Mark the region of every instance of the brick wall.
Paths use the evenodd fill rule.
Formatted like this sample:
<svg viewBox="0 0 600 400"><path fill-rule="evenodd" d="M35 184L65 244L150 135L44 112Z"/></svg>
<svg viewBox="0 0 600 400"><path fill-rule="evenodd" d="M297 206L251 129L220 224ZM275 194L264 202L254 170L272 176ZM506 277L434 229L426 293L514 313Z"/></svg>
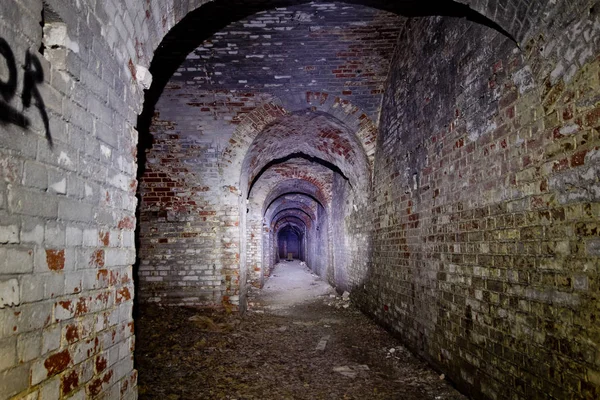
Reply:
<svg viewBox="0 0 600 400"><path fill-rule="evenodd" d="M215 33L189 54L168 83L158 103L151 128L152 144L147 150L145 172L141 179L140 296L142 300L171 304L195 304L221 306L224 298L236 308L247 281L257 287L277 259L264 253L263 230L269 228L267 243L273 243L277 219L264 221L264 201L280 182L292 179L308 181L320 189L323 207L329 207L332 173L343 173L357 187L368 187L375 148L376 126L374 122L382 96L382 90L398 29L399 16L365 7L336 4L308 4L270 10L244 17ZM316 236L308 235L309 246L329 253L330 243L316 244ZM329 263L313 258L318 271L326 271ZM330 222L322 209L320 223L328 232ZM269 165L274 160L279 160L276 166ZM306 158L297 158L299 152Z"/></svg>
<svg viewBox="0 0 600 400"><path fill-rule="evenodd" d="M485 27L461 20L433 18L409 21L400 37L383 106L374 177L373 255L360 298L363 308L379 321L400 335L412 349L445 372L459 387L476 398L597 398L599 394L598 323L598 220L600 208L598 186L598 86L599 82L598 15L591 3L581 1L548 5L535 34L528 35L520 48L499 33Z"/></svg>
<svg viewBox="0 0 600 400"><path fill-rule="evenodd" d="M326 193L330 193L333 172L324 166L310 162L301 158L294 158L285 163L274 166L263 173L252 189L249 197L247 215L248 221L253 221L254 230L247 235L248 244L253 250L248 253L247 263L252 285L262 287L264 276L269 274L275 263L275 259L268 259L270 253L264 254L262 241L266 240L270 243L270 239L264 239L260 233L264 226L269 227L279 219L285 216L284 209L301 209L303 213L308 214L313 222L319 221L317 211L319 205L328 204L330 200L326 199ZM304 202L296 202L286 201L285 204L281 204L286 193L307 193L315 199L306 196L303 198ZM313 262L317 262L314 253L308 252L307 257L311 257ZM312 241L312 235L307 238ZM271 249L265 251L275 251ZM311 261L309 265L314 265Z"/></svg>
<svg viewBox="0 0 600 400"><path fill-rule="evenodd" d="M144 168L140 279L140 298L172 304L206 304L230 307L244 302L247 260L260 260L258 243L238 238L258 233L258 220L246 220L246 190L255 176L242 177L242 165L250 146L268 124L303 110L339 120L367 159L356 177L356 166L332 155L328 160L350 179L353 190L338 175L321 198L334 199L341 208L317 207L307 245L315 256L313 268L334 283L339 276L348 288L363 288L362 306L474 396L492 398L528 398L538 396L595 398L600 384L597 343L598 197L598 11L593 2L465 1L479 16L455 2L444 9L407 9L405 2L357 1L397 13L462 15L513 35L522 45L519 50L502 36L473 23L451 19L414 19L402 38L387 85L388 64L403 18L355 5L314 4L292 1L233 3L177 0L136 2L48 0L46 31L40 28L42 5L39 1L11 0L0 4L1 108L0 137L0 393L5 397L135 397L136 374L133 368L132 309L135 213L136 126L151 59L162 65L183 38L198 38L192 33L221 31L192 54L164 92L152 130L155 141ZM273 227L263 226L263 260L274 255ZM387 87L377 151L375 155L380 102ZM222 61L235 62L244 68L223 70ZM369 191L371 169L376 159L373 192ZM243 20L222 30L236 16ZM209 69L197 71L196 59ZM283 42L294 45L282 53Z"/></svg>
<svg viewBox="0 0 600 400"><path fill-rule="evenodd" d="M133 280L136 172L135 151L137 136L134 125L141 103L141 89L125 64L116 61L114 50L101 34L104 13L85 2L48 1L44 8L44 26L42 30L42 1L19 0L0 3L0 75L2 80L0 122L0 398L83 398L102 395L118 398L136 398L136 372L133 367Z"/></svg>

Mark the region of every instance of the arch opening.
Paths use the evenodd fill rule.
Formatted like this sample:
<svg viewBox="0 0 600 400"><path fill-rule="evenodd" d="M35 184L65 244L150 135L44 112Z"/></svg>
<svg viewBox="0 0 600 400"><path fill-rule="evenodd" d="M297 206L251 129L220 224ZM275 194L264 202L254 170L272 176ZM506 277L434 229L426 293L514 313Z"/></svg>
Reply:
<svg viewBox="0 0 600 400"><path fill-rule="evenodd" d="M304 259L304 240L302 232L298 229L291 226L287 226L281 229L280 229L277 235L277 247L280 260L292 261L295 259L303 261Z"/></svg>

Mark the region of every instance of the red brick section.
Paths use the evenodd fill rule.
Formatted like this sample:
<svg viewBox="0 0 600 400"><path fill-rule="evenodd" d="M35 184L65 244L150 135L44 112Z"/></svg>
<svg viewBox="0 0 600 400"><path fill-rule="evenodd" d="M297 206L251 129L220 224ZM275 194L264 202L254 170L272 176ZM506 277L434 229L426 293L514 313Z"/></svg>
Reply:
<svg viewBox="0 0 600 400"><path fill-rule="evenodd" d="M316 197L323 204L328 204L331 199L332 177L334 172L330 169L317 163L300 158L295 158L280 164L274 165L262 174L253 187L249 197L250 202L254 202L263 208L268 206L270 202L267 198L272 200L273 196L277 196L286 192L304 192L309 193Z"/></svg>
<svg viewBox="0 0 600 400"><path fill-rule="evenodd" d="M64 270L65 264L65 250L64 249L60 250L46 250L46 261L49 269L56 272Z"/></svg>
<svg viewBox="0 0 600 400"><path fill-rule="evenodd" d="M246 184L250 185L263 169L267 165L274 160L283 159L288 156L300 153L323 161L338 168L352 181L355 187L367 185L370 175L370 170L364 150L355 135L349 131L341 124L326 116L309 112L307 113L291 114L269 126L255 138L246 155L242 168L242 185Z"/></svg>
<svg viewBox="0 0 600 400"><path fill-rule="evenodd" d="M250 92L286 93L286 89L293 93L304 91L327 93L333 96L342 96L342 92L346 92L346 97L369 115L375 116L379 105L389 63L400 27L401 18L394 14L360 6L331 3L327 5L299 5L285 9L273 9L235 22L205 41L203 45L194 50L178 70L173 80L184 84L193 80L198 89L235 89ZM226 68L234 59L237 68ZM199 68L207 72L198 75Z"/></svg>

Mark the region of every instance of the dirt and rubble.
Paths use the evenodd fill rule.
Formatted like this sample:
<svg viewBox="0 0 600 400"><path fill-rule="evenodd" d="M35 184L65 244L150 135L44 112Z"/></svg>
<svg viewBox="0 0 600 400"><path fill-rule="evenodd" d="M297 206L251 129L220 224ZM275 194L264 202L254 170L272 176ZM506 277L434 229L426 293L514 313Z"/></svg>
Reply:
<svg viewBox="0 0 600 400"><path fill-rule="evenodd" d="M275 399L465 399L441 376L411 354L393 337L354 308L348 293L338 296L331 287L312 274L303 264L295 262L279 264L262 291L252 302L252 308L244 316L190 308L163 308L156 306L141 306L137 323L136 366L139 372L139 399L164 399L173 400L196 399L260 400Z"/></svg>

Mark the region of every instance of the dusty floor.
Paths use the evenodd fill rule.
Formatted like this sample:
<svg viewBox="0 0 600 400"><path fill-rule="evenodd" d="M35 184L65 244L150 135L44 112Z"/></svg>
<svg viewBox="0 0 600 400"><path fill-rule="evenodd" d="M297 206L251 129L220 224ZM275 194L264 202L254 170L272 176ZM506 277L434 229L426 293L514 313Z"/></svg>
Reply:
<svg viewBox="0 0 600 400"><path fill-rule="evenodd" d="M390 399L465 399L437 374L403 348L400 343L353 308L347 300L335 295L333 290L298 262L280 263L256 300L253 309L241 318L234 315L214 314L187 308L142 307L138 321L136 359L139 376L139 399L183 400L188 399Z"/></svg>

